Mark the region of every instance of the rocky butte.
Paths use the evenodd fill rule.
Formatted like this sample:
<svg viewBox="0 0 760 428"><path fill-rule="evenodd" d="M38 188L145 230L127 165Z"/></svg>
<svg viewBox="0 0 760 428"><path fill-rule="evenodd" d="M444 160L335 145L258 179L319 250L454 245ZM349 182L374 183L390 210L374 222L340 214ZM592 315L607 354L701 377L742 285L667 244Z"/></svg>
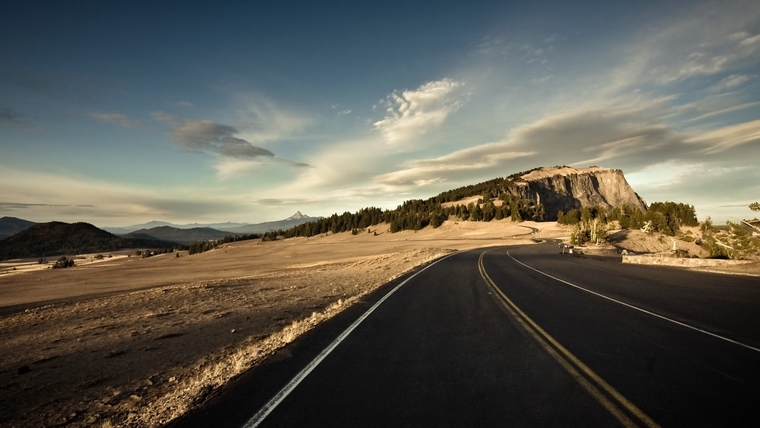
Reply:
<svg viewBox="0 0 760 428"><path fill-rule="evenodd" d="M630 187L621 170L596 167L582 168L563 167L538 168L516 178L511 178L515 186L509 186L509 192L519 197L534 200L544 205L547 220L556 219L559 211L567 212L572 209L578 209L582 207L597 206L607 209L627 205L645 212L647 208L645 201Z"/></svg>

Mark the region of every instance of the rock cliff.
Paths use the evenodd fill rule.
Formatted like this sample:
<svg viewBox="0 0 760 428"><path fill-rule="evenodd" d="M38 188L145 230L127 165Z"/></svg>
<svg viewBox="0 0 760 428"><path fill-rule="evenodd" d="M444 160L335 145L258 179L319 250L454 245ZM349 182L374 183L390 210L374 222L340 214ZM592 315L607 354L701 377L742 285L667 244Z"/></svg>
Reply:
<svg viewBox="0 0 760 428"><path fill-rule="evenodd" d="M520 197L535 200L543 204L546 211L545 220L555 220L559 211L567 212L572 209L577 209L587 206L598 206L608 209L627 205L645 212L647 208L645 201L635 193L626 180L621 170L617 170L594 167L579 169L568 167L553 167L534 170L514 180L515 186L511 187L512 193Z"/></svg>

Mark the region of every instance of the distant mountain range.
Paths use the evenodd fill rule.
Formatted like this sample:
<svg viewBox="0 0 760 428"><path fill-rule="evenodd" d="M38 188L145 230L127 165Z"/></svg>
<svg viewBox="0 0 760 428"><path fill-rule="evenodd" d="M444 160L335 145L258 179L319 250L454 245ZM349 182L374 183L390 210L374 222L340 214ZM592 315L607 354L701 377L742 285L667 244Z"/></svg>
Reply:
<svg viewBox="0 0 760 428"><path fill-rule="evenodd" d="M0 220L0 240L7 238L20 232L27 229L36 223L29 221L13 217L2 217Z"/></svg>
<svg viewBox="0 0 760 428"><path fill-rule="evenodd" d="M102 229L117 235L124 235L139 231L147 230L150 231L160 227L166 226L177 229L194 229L205 228L223 232L229 232L222 235L222 237L227 235L261 233L282 229L286 229L306 222L319 220L324 217L312 217L302 214L299 210L295 214L283 220L253 224L245 223L232 223L234 222L199 224L201 223L181 224L176 224L167 222L153 221L147 223L121 227L105 227ZM218 239L216 238L207 238L210 239Z"/></svg>
<svg viewBox="0 0 760 428"><path fill-rule="evenodd" d="M176 244L153 239L134 239L119 237L87 223L77 223L71 224L59 222L35 224L16 234L0 241L0 260L22 258L31 258L103 252L131 248L167 248L175 246Z"/></svg>
<svg viewBox="0 0 760 428"><path fill-rule="evenodd" d="M158 240L179 243L179 244L188 245L194 242L200 242L210 240L216 240L235 233L217 230L212 228L202 227L187 229L181 229L169 226L161 226L148 229L142 229L126 234L120 236L124 238L135 239Z"/></svg>
<svg viewBox="0 0 760 428"><path fill-rule="evenodd" d="M143 224L118 228L107 228L103 230L87 223L78 223L70 224L58 222L38 223L12 217L0 217L0 260L12 258L32 258L108 251L127 248L163 248L178 245L188 245L194 242L217 240L229 235L260 234L281 229L285 230L306 222L319 220L323 217L311 217L298 212L284 220L254 224L239 223L191 224L178 225L170 223L155 221Z"/></svg>
<svg viewBox="0 0 760 428"><path fill-rule="evenodd" d="M295 214L284 220L245 225L229 229L225 229L231 232L241 234L261 234L272 231L282 230L286 230L301 224L322 219L324 217L312 217L303 214L298 210Z"/></svg>
<svg viewBox="0 0 760 428"><path fill-rule="evenodd" d="M231 222L221 223L210 223L204 224L198 223L180 224L176 224L168 222L158 221L151 221L146 223L120 227L103 227L102 229L107 231L116 235L124 235L142 230L149 230L161 227L170 227L176 229L187 229L208 228L220 231L226 231L233 228L249 225L247 223L235 223Z"/></svg>

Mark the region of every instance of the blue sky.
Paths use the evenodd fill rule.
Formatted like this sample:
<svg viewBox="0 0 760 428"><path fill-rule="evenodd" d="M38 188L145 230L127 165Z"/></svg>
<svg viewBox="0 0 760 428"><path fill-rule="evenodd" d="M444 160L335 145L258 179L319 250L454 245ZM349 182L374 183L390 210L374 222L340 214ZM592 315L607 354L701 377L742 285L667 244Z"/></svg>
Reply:
<svg viewBox="0 0 760 428"><path fill-rule="evenodd" d="M5 1L0 4L0 215L39 221L87 221L99 226L120 226L155 220L177 222L258 222L282 219L299 210L315 217L370 206L393 208L406 199L426 198L451 189L542 165L599 166L622 169L635 190L648 202L669 200L694 204L700 219L710 216L719 222L753 216L746 205L760 198L760 6L752 2L529 2L416 2L225 2L63 2Z"/></svg>

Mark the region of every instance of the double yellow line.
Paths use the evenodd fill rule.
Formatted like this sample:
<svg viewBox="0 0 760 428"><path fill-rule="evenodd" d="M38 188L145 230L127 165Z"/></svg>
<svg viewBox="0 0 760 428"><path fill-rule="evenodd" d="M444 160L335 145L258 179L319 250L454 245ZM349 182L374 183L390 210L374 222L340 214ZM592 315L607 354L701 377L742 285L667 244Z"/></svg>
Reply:
<svg viewBox="0 0 760 428"><path fill-rule="evenodd" d="M507 310L525 329L562 367L614 417L625 427L644 427L659 428L659 425L594 372L553 338L513 303L496 285L487 273L483 265L483 257L489 251L485 251L479 256L478 267L481 275L486 282L494 291Z"/></svg>

